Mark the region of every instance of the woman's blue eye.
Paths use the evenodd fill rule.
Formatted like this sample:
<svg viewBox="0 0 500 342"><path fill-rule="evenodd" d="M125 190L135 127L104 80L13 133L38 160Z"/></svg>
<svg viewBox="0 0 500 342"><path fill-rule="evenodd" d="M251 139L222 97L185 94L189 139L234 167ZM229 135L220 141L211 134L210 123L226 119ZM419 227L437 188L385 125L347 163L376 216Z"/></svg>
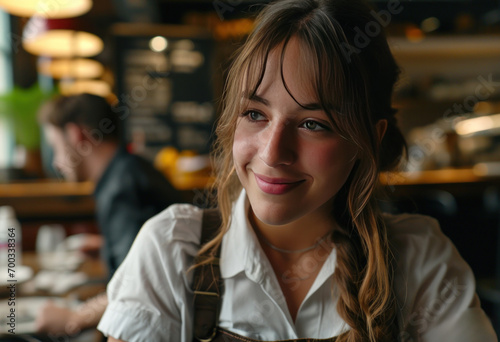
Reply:
<svg viewBox="0 0 500 342"><path fill-rule="evenodd" d="M260 114L260 113L254 111L250 111L249 115L252 120L256 120L255 121L259 119L261 115Z"/></svg>
<svg viewBox="0 0 500 342"><path fill-rule="evenodd" d="M313 131L325 130L326 128L322 125L315 121L309 120L310 121L306 121L303 125L306 129Z"/></svg>
<svg viewBox="0 0 500 342"><path fill-rule="evenodd" d="M258 112L253 110L250 110L243 113L243 116L245 116L251 121L258 121L262 120L262 114Z"/></svg>

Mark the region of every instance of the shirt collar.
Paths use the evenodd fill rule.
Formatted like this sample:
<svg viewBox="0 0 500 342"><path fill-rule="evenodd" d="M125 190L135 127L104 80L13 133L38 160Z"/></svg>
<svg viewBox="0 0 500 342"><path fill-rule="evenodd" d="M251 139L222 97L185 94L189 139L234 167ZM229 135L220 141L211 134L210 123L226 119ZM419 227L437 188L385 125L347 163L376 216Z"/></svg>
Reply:
<svg viewBox="0 0 500 342"><path fill-rule="evenodd" d="M244 188L233 206L231 224L222 241L220 268L222 278L230 278L241 272L245 272L248 278L259 283L265 278L273 277L275 273L267 275L267 272L273 272L272 267L264 252L261 247L256 235L248 219L249 202ZM314 289L318 287L328 279L335 272L336 255L334 248L327 258L313 286Z"/></svg>
<svg viewBox="0 0 500 342"><path fill-rule="evenodd" d="M265 270L271 268L263 266L269 263L262 250L255 234L249 222L248 218L249 202L244 188L233 206L232 213L231 224L222 241L221 258L221 264L220 268L222 278L230 278L241 272L245 272L248 277L257 282L261 281L265 274Z"/></svg>

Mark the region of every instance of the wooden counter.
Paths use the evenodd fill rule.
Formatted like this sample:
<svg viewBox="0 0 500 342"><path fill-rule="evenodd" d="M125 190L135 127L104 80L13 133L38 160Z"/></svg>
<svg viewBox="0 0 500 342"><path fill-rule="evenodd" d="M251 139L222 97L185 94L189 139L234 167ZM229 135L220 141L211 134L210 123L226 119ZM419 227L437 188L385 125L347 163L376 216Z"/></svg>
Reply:
<svg viewBox="0 0 500 342"><path fill-rule="evenodd" d="M45 224L61 224L65 229L67 235L82 233L99 233L95 220L95 204L92 195L94 186L91 182L79 183L73 183L54 180L39 180L20 183L0 184L0 206L7 205L13 207L22 227L22 243L24 251L31 251L35 249L36 237L39 228Z"/></svg>
<svg viewBox="0 0 500 342"><path fill-rule="evenodd" d="M94 213L94 201L92 197L92 193L94 185L88 182L82 183L74 183L45 180L40 181L6 184L0 184L0 205L11 205L15 210L17 217L23 220L29 219L87 217L93 217Z"/></svg>
<svg viewBox="0 0 500 342"><path fill-rule="evenodd" d="M0 184L0 206L5 205L9 205L14 208L17 216L23 220L34 220L58 218L88 218L94 216L95 208L93 193L95 186L93 182L69 182L53 180L38 180L29 182L17 183ZM199 177L184 175L180 175L169 181L182 193L185 202L191 203L195 194L192 190L205 188L213 182L213 179L207 176Z"/></svg>
<svg viewBox="0 0 500 342"><path fill-rule="evenodd" d="M416 172L382 173L380 177L382 184L391 186L404 185L435 184L456 183L466 183L477 182L482 179L473 173L472 169L444 169L442 170L431 170Z"/></svg>
<svg viewBox="0 0 500 342"><path fill-rule="evenodd" d="M18 183L0 184L0 198L11 198L22 197L26 198L37 197L72 196L91 196L95 185L91 182L70 182L51 180L36 180L38 181Z"/></svg>
<svg viewBox="0 0 500 342"><path fill-rule="evenodd" d="M448 184L492 182L500 182L500 175L492 172L485 172L484 167L480 166L472 168L450 169L429 170L414 172L382 173L380 177L382 184L391 186L406 185L421 185L444 184Z"/></svg>

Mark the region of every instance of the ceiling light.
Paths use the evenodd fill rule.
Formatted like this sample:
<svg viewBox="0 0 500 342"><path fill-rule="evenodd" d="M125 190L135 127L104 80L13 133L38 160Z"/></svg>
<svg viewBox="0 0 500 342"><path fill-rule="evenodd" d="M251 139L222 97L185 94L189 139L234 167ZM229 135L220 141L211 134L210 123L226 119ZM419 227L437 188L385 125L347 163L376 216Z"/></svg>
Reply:
<svg viewBox="0 0 500 342"><path fill-rule="evenodd" d="M40 16L47 18L65 18L76 17L86 13L92 8L92 0L77 0L65 1L43 0L0 0L0 8L13 15L24 17Z"/></svg>
<svg viewBox="0 0 500 342"><path fill-rule="evenodd" d="M55 79L67 78L88 79L100 77L104 71L103 65L97 61L89 59L79 58L75 59L41 60L38 65L38 71L42 74L50 76Z"/></svg>
<svg viewBox="0 0 500 342"><path fill-rule="evenodd" d="M47 19L39 17L32 17L26 25L23 31L23 37L22 42L25 50L35 55L59 58L82 57L88 57L98 55L103 49L104 45L101 39L97 36L88 32L81 31L80 28L83 24L79 21L74 19Z"/></svg>
<svg viewBox="0 0 500 342"><path fill-rule="evenodd" d="M76 81L61 81L59 84L61 94L66 96L79 94L83 93L87 93L97 95L103 97L108 97L111 93L111 86L106 82L102 80L78 80Z"/></svg>
<svg viewBox="0 0 500 342"><path fill-rule="evenodd" d="M161 52L165 50L168 46L168 42L166 38L161 36L156 36L150 40L149 45L151 50L157 52Z"/></svg>

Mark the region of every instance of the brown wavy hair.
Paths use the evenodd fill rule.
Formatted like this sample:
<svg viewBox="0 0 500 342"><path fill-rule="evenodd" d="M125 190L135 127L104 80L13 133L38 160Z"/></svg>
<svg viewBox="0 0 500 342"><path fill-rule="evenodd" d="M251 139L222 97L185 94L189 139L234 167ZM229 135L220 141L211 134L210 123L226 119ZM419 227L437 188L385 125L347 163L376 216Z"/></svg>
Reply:
<svg viewBox="0 0 500 342"><path fill-rule="evenodd" d="M296 37L309 58L304 67L312 74L313 86L320 103L337 131L346 139L357 145L359 158L346 182L336 195L332 213L340 227L331 234L337 253L337 263L334 275L335 293L339 298L337 308L339 314L351 329L338 337L338 341L395 341L397 336L396 305L392 287L393 264L389 248L386 229L374 196L378 183L380 171L390 170L398 164L406 148L405 140L396 125L395 112L391 104L393 88L399 74L399 69L390 51L382 29L377 35L366 35L369 43L359 47L359 31L364 32L367 23L378 24L366 3L360 0L283 0L267 5L257 18L255 28L238 52L230 68L223 98L223 108L216 131L217 137L213 158L216 169L216 183L217 203L222 215L222 223L219 235L200 249L200 254L210 254L220 247L223 236L229 228L233 203L242 189L233 165L232 147L237 118L246 105L242 99L251 97L257 90L263 79L267 59L271 52L281 48L281 63L289 40ZM386 119L388 126L382 141L377 135L376 122Z"/></svg>

